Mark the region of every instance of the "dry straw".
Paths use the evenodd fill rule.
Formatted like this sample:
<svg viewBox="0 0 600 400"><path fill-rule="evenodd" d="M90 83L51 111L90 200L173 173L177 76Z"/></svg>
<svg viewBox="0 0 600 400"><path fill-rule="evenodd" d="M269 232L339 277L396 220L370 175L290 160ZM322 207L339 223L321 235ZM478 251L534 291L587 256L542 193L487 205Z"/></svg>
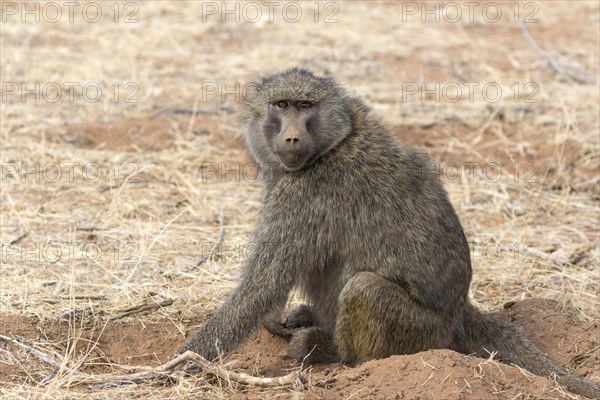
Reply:
<svg viewBox="0 0 600 400"><path fill-rule="evenodd" d="M375 2L339 3L338 23L314 22L308 3L302 5L307 18L293 24L277 17L273 23L222 22L216 17L201 21L201 2L135 2L137 23L127 24L122 20L132 9L121 8L118 24L104 2L104 17L97 23L62 18L57 22L9 17L2 25L2 82L50 83L80 82L70 102L67 90L57 103L10 95L0 109L2 178L1 201L2 268L0 282L0 333L11 339L30 340L40 352L60 355L62 364L39 362L13 345L0 345L1 398L130 398L228 397L245 393L252 397L295 394L287 389L246 388L223 377L215 380L199 374L172 381L102 387L71 384L85 373L119 374L132 373L124 344L118 365L104 355L102 333L137 322L141 331L160 322L170 333L169 352L185 340L183 333L217 308L235 286L260 206L260 188L255 182L231 113L236 95L206 95L207 82L232 87L265 72L299 64L335 75L356 93L366 97L394 133L446 163L476 163L474 180L462 168L460 181L453 181L447 168L446 185L473 248L474 277L471 294L477 304L485 310L499 309L504 302L534 297L554 298L562 310L591 325L600 319L599 180L599 95L596 81L598 70L598 9L594 2L552 2L540 5L538 23L522 29L508 18L492 25L479 17L474 21L423 23L418 17L401 21L399 5ZM478 92L457 102L421 100L419 94L401 101L406 82L498 82L505 96L493 104ZM83 100L82 86L97 82L105 94L97 103ZM488 163L500 163L504 175L498 182L480 178ZM13 166L35 168L36 162L42 172L7 174ZM536 82L535 103L527 103L526 82ZM571 77L573 66L586 68L586 82ZM484 362L474 374L484 380L493 371ZM64 329L54 335L42 329L62 320ZM169 357L165 353L159 358L146 357L147 364L158 365ZM61 165L63 177L54 182L51 168ZM237 368L226 360L219 364L231 372ZM68 176L69 165L75 166L72 178ZM114 99L117 81L120 101ZM131 93L135 102L123 102ZM259 377L261 371L245 370Z"/></svg>

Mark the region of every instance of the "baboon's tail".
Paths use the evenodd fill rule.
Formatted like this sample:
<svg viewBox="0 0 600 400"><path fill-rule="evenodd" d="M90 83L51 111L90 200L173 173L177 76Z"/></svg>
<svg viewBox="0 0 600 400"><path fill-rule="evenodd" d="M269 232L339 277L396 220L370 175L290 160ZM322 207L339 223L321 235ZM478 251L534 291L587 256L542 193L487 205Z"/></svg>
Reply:
<svg viewBox="0 0 600 400"><path fill-rule="evenodd" d="M457 335L456 340L459 349L467 354L473 354L486 358L493 352L497 352L495 359L506 362L515 364L537 375L547 377L555 375L558 382L572 392L593 399L600 399L600 387L585 379L572 374L564 368L559 366L548 357L544 352L523 336L518 327L508 322L497 319L490 315L483 314L469 304L465 312L464 325L464 330Z"/></svg>

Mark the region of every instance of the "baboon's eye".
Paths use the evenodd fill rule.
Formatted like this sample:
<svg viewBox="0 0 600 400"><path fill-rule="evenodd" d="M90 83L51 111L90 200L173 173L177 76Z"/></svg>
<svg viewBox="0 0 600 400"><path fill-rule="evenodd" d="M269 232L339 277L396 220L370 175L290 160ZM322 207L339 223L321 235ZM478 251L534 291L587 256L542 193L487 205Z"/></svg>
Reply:
<svg viewBox="0 0 600 400"><path fill-rule="evenodd" d="M275 106L279 108L287 108L289 103L285 100L282 100L275 103Z"/></svg>
<svg viewBox="0 0 600 400"><path fill-rule="evenodd" d="M312 107L313 104L311 102L307 101L302 101L298 103L298 108L306 109Z"/></svg>

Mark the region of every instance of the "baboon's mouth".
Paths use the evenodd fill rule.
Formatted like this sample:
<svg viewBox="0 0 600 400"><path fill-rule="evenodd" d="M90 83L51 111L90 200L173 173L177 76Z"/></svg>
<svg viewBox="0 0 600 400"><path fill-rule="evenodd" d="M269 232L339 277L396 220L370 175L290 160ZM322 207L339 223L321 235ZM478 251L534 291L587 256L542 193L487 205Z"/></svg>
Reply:
<svg viewBox="0 0 600 400"><path fill-rule="evenodd" d="M306 154L295 152L294 153L290 152L284 152L280 153L276 153L284 170L290 172L296 171L301 169L305 165L308 155Z"/></svg>

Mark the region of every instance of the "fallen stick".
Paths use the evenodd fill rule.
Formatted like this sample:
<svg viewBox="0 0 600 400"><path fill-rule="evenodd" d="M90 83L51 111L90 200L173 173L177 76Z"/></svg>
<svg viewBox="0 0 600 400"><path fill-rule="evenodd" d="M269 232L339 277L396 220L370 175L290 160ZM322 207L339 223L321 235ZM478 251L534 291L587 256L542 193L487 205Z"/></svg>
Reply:
<svg viewBox="0 0 600 400"><path fill-rule="evenodd" d="M224 205L222 204L220 205L219 224L219 236L217 242L213 246L207 255L204 256L201 260L196 263L196 265L187 270L186 273L189 273L206 262L212 255L217 248L222 244L224 237Z"/></svg>
<svg viewBox="0 0 600 400"><path fill-rule="evenodd" d="M74 382L87 383L136 383L157 378L166 375L177 366L187 361L191 362L200 367L206 373L225 380L253 386L266 387L287 386L304 387L303 378L301 370L297 370L283 376L271 378L251 376L245 373L229 371L218 365L207 360L196 353L188 351L161 365L153 368L139 367L145 371L127 374L90 374L78 371L67 366L63 358L57 355L53 357L30 346L4 335L0 334L1 339L27 351L39 359L56 368L69 373Z"/></svg>
<svg viewBox="0 0 600 400"><path fill-rule="evenodd" d="M541 48L531 35L525 25L523 20L520 20L518 25L522 34L531 47L541 56L545 59L548 64L557 72L571 79L581 83L593 83L593 81L587 74L584 67L582 65L578 65L578 76L567 70L568 66L561 62L551 53Z"/></svg>
<svg viewBox="0 0 600 400"><path fill-rule="evenodd" d="M194 108L190 109L184 108L168 108L154 112L154 115L158 116L169 115L186 115L209 114L218 114L223 113L223 108L219 109L203 108Z"/></svg>
<svg viewBox="0 0 600 400"><path fill-rule="evenodd" d="M169 306L173 304L173 299L169 299L161 302L155 303L146 303L129 308L120 313L112 316L107 320L112 321L131 315L148 311L152 311L160 309Z"/></svg>
<svg viewBox="0 0 600 400"><path fill-rule="evenodd" d="M28 237L29 233L24 233L18 237L6 243L2 243L2 247L7 246L14 245L19 243L24 239Z"/></svg>
<svg viewBox="0 0 600 400"><path fill-rule="evenodd" d="M189 268L184 272L177 272L170 274L165 275L170 279L173 279L183 274L188 274L205 263L221 245L223 241L224 237L224 208L223 204L220 205L219 224L219 232L218 239L212 247L210 251L200 260L194 265Z"/></svg>

